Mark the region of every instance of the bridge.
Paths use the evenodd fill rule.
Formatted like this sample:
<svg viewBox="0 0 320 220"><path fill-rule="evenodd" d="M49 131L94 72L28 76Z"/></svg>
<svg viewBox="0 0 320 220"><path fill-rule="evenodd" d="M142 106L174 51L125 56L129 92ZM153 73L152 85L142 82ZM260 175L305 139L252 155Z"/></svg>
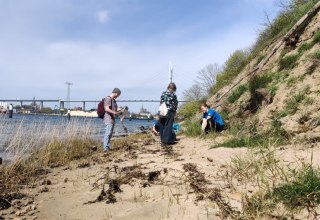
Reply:
<svg viewBox="0 0 320 220"><path fill-rule="evenodd" d="M32 102L39 103L40 103L41 109L42 107L43 109L45 101L46 103L48 102L59 103L60 109L64 109L65 103L82 103L83 110L85 110L86 103L97 103L101 101L99 100L71 100L53 99L0 99L0 102L13 103L20 103L20 106L22 106L24 102L29 102L34 103ZM117 102L149 102L160 103L160 100L144 100L140 99L142 100L117 100ZM179 99L179 103L183 103L188 102L190 101L180 100Z"/></svg>

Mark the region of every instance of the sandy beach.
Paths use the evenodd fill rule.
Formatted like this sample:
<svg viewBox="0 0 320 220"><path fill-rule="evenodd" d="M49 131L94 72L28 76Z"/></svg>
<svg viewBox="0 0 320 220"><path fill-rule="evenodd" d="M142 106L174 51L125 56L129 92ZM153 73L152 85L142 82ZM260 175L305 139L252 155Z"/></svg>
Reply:
<svg viewBox="0 0 320 220"><path fill-rule="evenodd" d="M150 134L140 139L135 140L132 145L119 141L118 149L112 149L109 153L105 154L98 152L92 154L89 158L73 162L66 166L51 169L49 174L22 191L28 195L20 200L14 200L11 208L0 212L3 219L129 219L226 219L238 214L242 207L243 195L253 193L256 188L249 184L239 185L235 187L230 185L228 173L231 160L237 157L244 157L249 153L247 148L210 148L226 137L218 137L214 140L194 138L179 136L179 142L171 148L161 148L158 139ZM278 148L277 153L287 163L294 163L299 160L309 161L313 153L314 165L319 165L320 151L319 145L311 149L306 149L301 146Z"/></svg>

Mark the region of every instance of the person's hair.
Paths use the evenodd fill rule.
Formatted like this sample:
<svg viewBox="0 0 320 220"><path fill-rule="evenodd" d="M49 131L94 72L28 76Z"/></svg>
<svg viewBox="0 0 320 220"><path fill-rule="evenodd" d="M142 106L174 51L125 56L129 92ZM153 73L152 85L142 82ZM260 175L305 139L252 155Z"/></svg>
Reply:
<svg viewBox="0 0 320 220"><path fill-rule="evenodd" d="M177 88L176 87L175 83L169 83L168 87L166 88L170 91L175 92Z"/></svg>
<svg viewBox="0 0 320 220"><path fill-rule="evenodd" d="M201 107L205 107L210 108L210 106L205 103L202 103L200 107L201 109Z"/></svg>

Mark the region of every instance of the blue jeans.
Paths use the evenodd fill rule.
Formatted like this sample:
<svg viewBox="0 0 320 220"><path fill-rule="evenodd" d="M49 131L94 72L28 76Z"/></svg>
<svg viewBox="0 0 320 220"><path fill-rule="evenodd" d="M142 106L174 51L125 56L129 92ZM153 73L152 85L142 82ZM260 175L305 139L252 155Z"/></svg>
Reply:
<svg viewBox="0 0 320 220"><path fill-rule="evenodd" d="M103 144L103 150L105 151L109 150L110 141L111 139L114 127L114 124L108 123L109 124L105 124L105 132Z"/></svg>

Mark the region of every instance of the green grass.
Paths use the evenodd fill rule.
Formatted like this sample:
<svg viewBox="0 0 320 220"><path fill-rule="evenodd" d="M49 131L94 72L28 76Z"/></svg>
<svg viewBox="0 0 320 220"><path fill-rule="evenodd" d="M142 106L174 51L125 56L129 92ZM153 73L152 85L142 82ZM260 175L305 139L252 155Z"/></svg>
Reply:
<svg viewBox="0 0 320 220"><path fill-rule="evenodd" d="M300 103L308 97L306 95L307 91L302 91L297 94L295 94L290 98L286 101L285 111L291 115L297 112L298 108Z"/></svg>
<svg viewBox="0 0 320 220"><path fill-rule="evenodd" d="M260 147L266 148L270 143L276 144L274 145L278 146L282 144L287 142L287 138L286 136L282 136L275 134L268 134L268 132L265 132L267 133L252 135L254 136L247 136L239 138L234 138L227 141L223 143L215 145L211 148L223 147L230 148L236 148L247 147L251 148Z"/></svg>
<svg viewBox="0 0 320 220"><path fill-rule="evenodd" d="M255 66L259 64L266 56L267 55L259 55L255 64Z"/></svg>
<svg viewBox="0 0 320 220"><path fill-rule="evenodd" d="M283 80L287 78L289 76L289 72L287 71L280 71L278 72L270 73L270 75L272 79L272 81L276 81L278 83Z"/></svg>
<svg viewBox="0 0 320 220"><path fill-rule="evenodd" d="M286 106L286 110L287 110L289 114L295 114L298 109L299 103L306 98L306 95L304 94L298 94L296 95L295 95L287 101Z"/></svg>
<svg viewBox="0 0 320 220"><path fill-rule="evenodd" d="M252 112L256 112L261 104L264 98L257 90L261 88L267 88L268 85L271 81L272 83L272 77L268 74L264 74L260 76L256 75L252 78L250 79L249 84L250 99L249 102L249 110Z"/></svg>
<svg viewBox="0 0 320 220"><path fill-rule="evenodd" d="M271 95L273 98L276 94L278 89L278 87L274 85L269 88L270 90Z"/></svg>
<svg viewBox="0 0 320 220"><path fill-rule="evenodd" d="M251 53L258 55L257 54L265 48L272 43L279 37L284 35L293 27L295 23L309 11L319 0L307 0L309 1L301 0L290 0L288 6L286 6L274 20L271 25L266 27L260 34ZM320 34L316 34L318 35L314 37L314 42L319 42Z"/></svg>
<svg viewBox="0 0 320 220"><path fill-rule="evenodd" d="M319 50L317 51L316 52L312 54L312 58L318 60L320 60L320 51Z"/></svg>
<svg viewBox="0 0 320 220"><path fill-rule="evenodd" d="M210 93L212 94L216 94L220 89L227 85L231 83L234 78L241 72L248 63L249 61L249 56L247 52L243 50L237 50L232 54L230 56L225 63L223 71L219 74L217 75L216 84L210 89Z"/></svg>
<svg viewBox="0 0 320 220"><path fill-rule="evenodd" d="M298 52L301 54L306 51L312 48L313 46L314 45L310 43L306 43L306 42L302 44L301 44L299 48L298 47Z"/></svg>
<svg viewBox="0 0 320 220"><path fill-rule="evenodd" d="M191 102L185 103L179 108L178 114L178 117L180 117L184 119L189 119L195 116L196 113L199 112L199 108L201 104L201 103L205 103L205 101L195 101Z"/></svg>
<svg viewBox="0 0 320 220"><path fill-rule="evenodd" d="M279 64L279 70L292 69L297 65L297 62L300 56L299 54L293 54L295 55L290 55L284 56L284 57L280 59Z"/></svg>
<svg viewBox="0 0 320 220"><path fill-rule="evenodd" d="M236 148L247 147L247 139L246 137L242 137L240 138L236 138L232 139L220 144L218 144L212 147L213 148L223 147L232 148Z"/></svg>
<svg viewBox="0 0 320 220"><path fill-rule="evenodd" d="M185 121L185 122L182 126L183 133L187 136L196 137L201 135L201 126L200 122L189 121Z"/></svg>
<svg viewBox="0 0 320 220"><path fill-rule="evenodd" d="M282 185L275 188L269 196L273 197L276 201L280 201L284 204L291 209L310 207L316 206L320 204L320 174L319 170L317 170L309 166L307 169L302 171L303 172L298 173L296 179L291 182Z"/></svg>
<svg viewBox="0 0 320 220"><path fill-rule="evenodd" d="M252 78L251 79L249 82L249 89L250 93L254 93L257 89L262 88L266 88L268 84L272 81L272 76L271 78L270 74L264 74L260 76L257 75Z"/></svg>
<svg viewBox="0 0 320 220"><path fill-rule="evenodd" d="M238 132L234 133L235 137L225 142L216 145L211 148L221 147L234 148L247 147L251 148L260 147L264 148L268 147L271 143L275 145L275 146L279 146L288 142L289 138L289 136L287 132L282 128L281 123L281 122L277 120L273 120L272 124L270 129L262 133L258 133L255 124L251 125L249 129L249 133L251 133L251 135L249 134L245 135L243 134L239 136L240 127L238 128ZM244 127L243 123L242 125L242 129Z"/></svg>
<svg viewBox="0 0 320 220"><path fill-rule="evenodd" d="M320 30L318 31L314 34L312 43L315 45L315 44L320 43Z"/></svg>
<svg viewBox="0 0 320 220"><path fill-rule="evenodd" d="M295 76L297 77L293 76L289 78L288 78L287 82L286 82L289 87L290 87L297 83L298 82L300 82L304 80L304 76L302 75L300 76Z"/></svg>
<svg viewBox="0 0 320 220"><path fill-rule="evenodd" d="M231 103L233 103L239 99L242 95L243 94L248 90L248 87L245 85L242 85L238 86L228 98L228 101Z"/></svg>
<svg viewBox="0 0 320 220"><path fill-rule="evenodd" d="M306 69L305 74L306 75L312 75L316 69L317 67L318 69L319 63L317 62L313 62L312 65L311 65Z"/></svg>

